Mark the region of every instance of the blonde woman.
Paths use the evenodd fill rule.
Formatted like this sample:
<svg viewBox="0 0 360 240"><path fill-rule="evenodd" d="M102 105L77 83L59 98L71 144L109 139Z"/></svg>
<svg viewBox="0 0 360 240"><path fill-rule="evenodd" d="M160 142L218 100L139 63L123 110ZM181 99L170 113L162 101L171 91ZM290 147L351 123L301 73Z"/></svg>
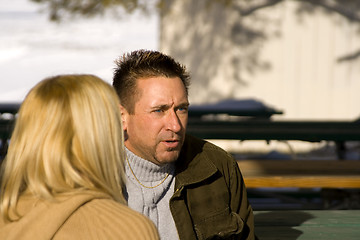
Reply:
<svg viewBox="0 0 360 240"><path fill-rule="evenodd" d="M1 173L0 208L0 239L38 239L158 239L158 232L150 220L126 206L122 191L124 184L124 152L122 128L118 97L110 85L93 75L62 75L46 79L37 84L28 94L21 106Z"/></svg>

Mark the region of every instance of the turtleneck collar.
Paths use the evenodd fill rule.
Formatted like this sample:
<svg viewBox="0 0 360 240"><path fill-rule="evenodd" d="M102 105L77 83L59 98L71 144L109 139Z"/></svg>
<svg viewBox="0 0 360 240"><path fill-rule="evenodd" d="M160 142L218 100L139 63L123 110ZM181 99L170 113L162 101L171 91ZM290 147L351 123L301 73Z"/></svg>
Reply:
<svg viewBox="0 0 360 240"><path fill-rule="evenodd" d="M169 163L162 166L157 165L136 155L128 149L126 148L126 155L128 159L128 162L126 165L126 170L128 170L128 164L129 163L131 167L131 168L136 176L140 181L149 182L153 182L161 180L169 173L172 175L174 174L175 167L174 163Z"/></svg>

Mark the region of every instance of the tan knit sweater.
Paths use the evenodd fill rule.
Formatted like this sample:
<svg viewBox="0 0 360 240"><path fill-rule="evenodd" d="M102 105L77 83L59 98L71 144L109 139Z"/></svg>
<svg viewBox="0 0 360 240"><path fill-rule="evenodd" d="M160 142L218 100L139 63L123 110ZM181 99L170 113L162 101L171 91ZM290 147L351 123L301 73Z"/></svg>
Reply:
<svg viewBox="0 0 360 240"><path fill-rule="evenodd" d="M38 240L59 239L75 239L79 240L84 239L88 240L95 239L107 240L116 239L159 239L158 233L153 223L144 216L132 210L126 206L116 202L104 194L96 193L89 193L85 194L77 195L58 202L50 202L37 200L31 197L21 197L18 206L19 211L23 216L20 220L5 224L0 218L0 240L18 240L25 239L30 240L34 239Z"/></svg>

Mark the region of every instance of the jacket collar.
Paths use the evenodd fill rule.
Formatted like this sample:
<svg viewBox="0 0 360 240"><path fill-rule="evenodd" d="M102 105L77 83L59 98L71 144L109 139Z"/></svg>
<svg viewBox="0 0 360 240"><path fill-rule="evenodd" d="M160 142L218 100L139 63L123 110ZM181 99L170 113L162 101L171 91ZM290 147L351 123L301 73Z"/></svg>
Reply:
<svg viewBox="0 0 360 240"><path fill-rule="evenodd" d="M176 189L180 188L179 187L197 183L209 178L217 172L217 168L208 157L208 153L204 151L204 147L207 143L203 140L198 139L187 135L184 142L179 158L176 162L176 171L175 175L176 183Z"/></svg>

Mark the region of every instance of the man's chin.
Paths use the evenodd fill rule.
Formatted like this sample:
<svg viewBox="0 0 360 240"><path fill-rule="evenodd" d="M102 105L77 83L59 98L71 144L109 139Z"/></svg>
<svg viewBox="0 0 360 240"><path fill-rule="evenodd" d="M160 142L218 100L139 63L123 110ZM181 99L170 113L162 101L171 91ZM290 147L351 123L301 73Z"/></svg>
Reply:
<svg viewBox="0 0 360 240"><path fill-rule="evenodd" d="M174 162L178 159L180 151L176 150L171 150L173 151L168 151L162 154L157 157L157 160L161 166L162 165L168 163Z"/></svg>

